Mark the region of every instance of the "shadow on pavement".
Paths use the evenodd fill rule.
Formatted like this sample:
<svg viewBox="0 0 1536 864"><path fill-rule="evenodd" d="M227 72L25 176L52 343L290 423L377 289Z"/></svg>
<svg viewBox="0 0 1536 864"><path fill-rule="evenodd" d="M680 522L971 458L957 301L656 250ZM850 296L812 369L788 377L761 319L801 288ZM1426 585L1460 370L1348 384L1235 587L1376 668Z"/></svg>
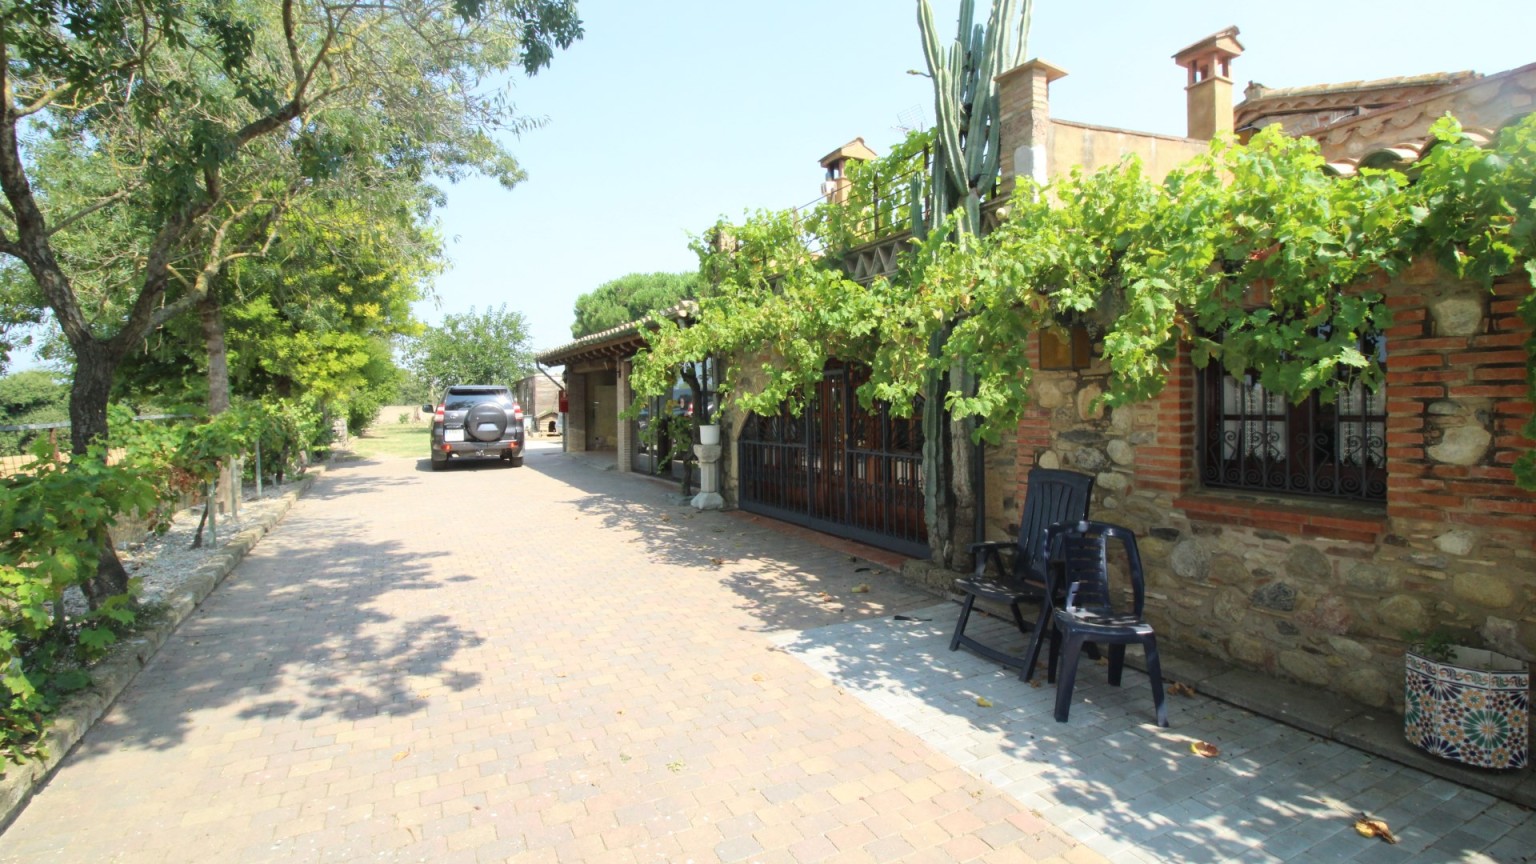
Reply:
<svg viewBox="0 0 1536 864"><path fill-rule="evenodd" d="M407 620L374 609L375 600L397 592L433 592L443 585L427 577L430 568L419 552L404 553L396 542L370 543L344 539L359 532L349 525L289 519L282 528L283 555L247 558L169 638L166 645L72 755L76 760L126 747L168 749L182 742L202 711L238 706L241 717L355 720L382 715L403 716L425 711L427 703L417 690L424 678L457 692L476 686L479 676L445 672L456 653L481 644L481 636L438 614ZM351 487L344 466L311 492L325 498L348 495ZM146 698L147 693L175 691L176 699Z"/></svg>
<svg viewBox="0 0 1536 864"><path fill-rule="evenodd" d="M595 518L602 530L631 534L651 563L692 569L737 595L736 607L757 621L750 629L760 631L796 630L862 618L883 616L934 603L934 596L905 584L893 570L845 552L785 536L781 531L739 519L736 514L696 510L672 485L641 476L602 470L577 458L549 458L536 452L529 454L528 470L538 471L581 492L570 500L587 516Z"/></svg>
<svg viewBox="0 0 1536 864"><path fill-rule="evenodd" d="M958 607L907 587L889 570L720 513L700 513L666 486L568 458L531 458L528 465L581 491L575 501L606 530L636 532L650 561L714 574L763 631L779 631L774 641L880 713L937 748L975 775L1008 792L1112 860L1180 862L1374 860L1523 861L1531 838L1510 829L1529 822L1529 813L1485 795L1202 696L1169 696L1171 729L1155 727L1150 689L1144 674L1129 669L1120 688L1108 686L1104 669L1086 661L1081 668L1068 724L1054 722L1054 687L1021 683L1013 671L947 645ZM1356 834L1352 823L1361 811L1389 822L1401 842L1393 846ZM1011 624L995 618L980 624L982 638L1022 652L1022 639ZM1196 740L1217 744L1222 754L1207 760L1190 750ZM852 594L853 586L866 584L870 594Z"/></svg>
<svg viewBox="0 0 1536 864"><path fill-rule="evenodd" d="M969 771L1008 792L1110 859L1191 862L1373 860L1505 861L1523 845L1508 834L1512 819L1528 819L1530 814L1494 798L1203 696L1169 696L1170 729L1156 728L1146 675L1129 669L1120 688L1108 686L1104 667L1083 661L1067 724L1054 721L1055 688L1025 684L1011 671L964 651L947 650L956 612L947 604L923 613L933 621L902 624L887 619L853 622L787 636L781 645L892 720L937 746ZM1394 847L1356 834L1352 824L1361 811L1389 822L1401 842ZM1022 640L1010 623L992 618L977 628L983 640L1021 650ZM1221 755L1203 759L1190 749L1195 740L1217 744Z"/></svg>

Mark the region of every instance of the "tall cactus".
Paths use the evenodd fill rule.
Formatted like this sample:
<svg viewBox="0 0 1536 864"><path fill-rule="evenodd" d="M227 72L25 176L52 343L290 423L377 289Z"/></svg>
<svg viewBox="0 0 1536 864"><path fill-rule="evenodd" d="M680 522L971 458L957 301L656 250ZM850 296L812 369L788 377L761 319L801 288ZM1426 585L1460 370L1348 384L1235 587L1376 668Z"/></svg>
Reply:
<svg viewBox="0 0 1536 864"><path fill-rule="evenodd" d="M932 167L933 218L937 219L963 207L959 230L979 235L981 195L991 186L999 167L999 102L995 78L1022 61L1026 46L1033 0L994 0L985 26L974 24L974 0L961 0L956 41L947 51L941 47L928 0L918 0L918 16L928 70L934 86L937 140ZM1016 29L1016 41L1009 29Z"/></svg>
<svg viewBox="0 0 1536 864"><path fill-rule="evenodd" d="M928 0L918 0L918 15L928 69L934 87L937 137L930 177L932 207L928 224L922 223L921 208L914 207L913 236L923 239L928 228L953 212L958 214L957 231L979 237L981 229L981 199L997 177L1000 153L999 100L995 77L1021 63L1027 41L1032 0L993 0L986 27L974 24L974 0L961 0L956 41L947 52L941 49ZM974 381L959 359L952 361L947 375L935 368L925 384L923 469L926 476L924 509L933 561L953 567L967 566L961 535L965 521L977 521L975 541L983 540L979 521L983 463L981 453L971 442L974 420L957 420L947 415L945 394L973 392ZM953 325L948 324L933 334L929 354L940 357ZM1009 25L1017 20L1017 44L1010 36Z"/></svg>

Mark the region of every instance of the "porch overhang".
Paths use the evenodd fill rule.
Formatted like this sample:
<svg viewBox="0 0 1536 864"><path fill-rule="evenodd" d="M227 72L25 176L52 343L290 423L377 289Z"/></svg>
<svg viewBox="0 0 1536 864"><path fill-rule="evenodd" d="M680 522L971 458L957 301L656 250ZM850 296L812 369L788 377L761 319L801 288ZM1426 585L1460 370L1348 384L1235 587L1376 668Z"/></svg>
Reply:
<svg viewBox="0 0 1536 864"><path fill-rule="evenodd" d="M661 326L652 318L648 317L589 335L561 346L536 354L533 361L542 366L572 366L577 364L629 358L649 344L648 334ZM692 319L698 307L693 302L685 302L658 313L666 320L682 323Z"/></svg>

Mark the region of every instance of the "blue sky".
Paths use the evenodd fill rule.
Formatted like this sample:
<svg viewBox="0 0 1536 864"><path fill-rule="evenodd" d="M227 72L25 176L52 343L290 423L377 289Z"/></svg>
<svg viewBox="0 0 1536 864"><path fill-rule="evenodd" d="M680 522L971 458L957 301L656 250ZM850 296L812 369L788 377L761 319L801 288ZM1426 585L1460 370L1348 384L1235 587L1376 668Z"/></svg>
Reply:
<svg viewBox="0 0 1536 864"><path fill-rule="evenodd" d="M513 95L520 112L549 121L511 143L530 179L511 191L475 180L452 186L440 218L452 265L436 282L437 301L417 305L423 321L504 304L526 315L536 351L569 342L574 299L606 281L631 272L692 270L697 264L687 241L720 217L805 204L817 196L820 157L858 135L882 154L907 125L932 125L930 82L905 71L924 68L913 0L651 0L578 0L587 36L536 77L515 81ZM1053 117L1180 136L1184 131L1184 72L1170 60L1174 52L1228 25L1238 25L1246 51L1231 70L1239 92L1250 81L1281 87L1471 69L1490 74L1536 61L1536 4L1529 0L1467 0L1451 3L1290 0L1282 3L1121 0L1040 0L1035 6L1027 56L1048 60L1070 73L1051 87ZM948 43L953 34L958 0L937 0L934 15Z"/></svg>

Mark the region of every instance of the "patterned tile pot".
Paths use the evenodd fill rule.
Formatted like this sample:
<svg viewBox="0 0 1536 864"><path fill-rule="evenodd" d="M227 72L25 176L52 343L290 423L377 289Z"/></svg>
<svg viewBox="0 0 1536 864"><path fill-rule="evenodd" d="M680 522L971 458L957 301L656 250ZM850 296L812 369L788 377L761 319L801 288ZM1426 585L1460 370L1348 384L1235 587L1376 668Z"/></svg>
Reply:
<svg viewBox="0 0 1536 864"><path fill-rule="evenodd" d="M1529 673L1527 663L1494 652L1455 646L1450 661L1434 660L1409 651L1406 657L1406 693L1404 729L1408 741L1429 753L1472 766L1495 769L1521 769L1529 763Z"/></svg>

